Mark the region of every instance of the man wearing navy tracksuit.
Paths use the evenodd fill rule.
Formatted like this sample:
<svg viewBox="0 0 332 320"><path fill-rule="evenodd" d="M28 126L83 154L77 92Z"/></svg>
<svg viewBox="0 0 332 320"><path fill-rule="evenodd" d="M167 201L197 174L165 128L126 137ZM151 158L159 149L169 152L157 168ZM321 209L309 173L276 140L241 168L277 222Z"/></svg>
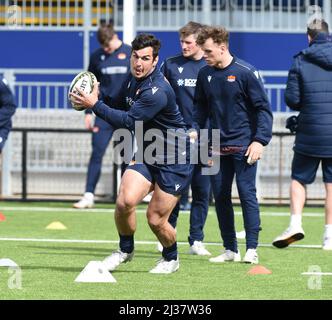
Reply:
<svg viewBox="0 0 332 320"><path fill-rule="evenodd" d="M134 234L136 230L136 207L148 193L154 191L147 210L147 217L149 226L163 246L162 258L150 272L160 274L173 273L179 269L179 261L177 252L176 231L168 221L169 216L177 203L181 193L190 182L192 167L190 163L190 145L185 123L177 105L174 91L157 67L160 41L152 35L146 34L139 34L132 43L131 64L131 75L125 83L121 92L124 97L110 107L98 99L97 84L91 94L86 94L79 89L80 95L71 93L73 102L91 109L98 115L115 127L128 129L124 132L135 131L138 149L133 160L126 169L121 181L120 190L117 200L115 214L115 220L120 239L118 251L114 252L102 262L109 271L113 271L121 264L132 260L134 253ZM116 110L120 107L126 110Z"/></svg>
<svg viewBox="0 0 332 320"><path fill-rule="evenodd" d="M88 71L94 73L100 85L100 99L108 103L112 104L113 98L117 96L123 83L129 74L130 68L129 58L130 58L131 47L125 44L119 39L112 26L108 24L104 24L98 29L97 36L98 40L101 46L91 56ZM74 204L74 207L79 209L90 208L93 206L95 189L100 176L102 164L102 160L113 134L113 127L108 123L97 116L93 125L93 118L91 110L87 110L85 117L85 125L88 130L92 130L92 151L88 167L85 193L81 200Z"/></svg>
<svg viewBox="0 0 332 320"><path fill-rule="evenodd" d="M10 89L9 89L7 81L3 78L4 79L0 79L0 155L3 148L8 137L10 131L12 127L12 117L16 110L16 106L13 95Z"/></svg>
<svg viewBox="0 0 332 320"><path fill-rule="evenodd" d="M257 161L262 156L263 146L268 144L272 136L272 124L273 118L271 108L261 80L258 71L247 63L230 54L228 47L229 34L223 27L205 27L198 36L197 41L204 51L204 57L208 65L200 70L197 81L195 96L195 112L194 119L200 128L205 127L206 119L210 118L210 128L219 130L220 136L220 143L211 142L213 154L219 154L221 158L219 173L211 178L219 226L225 249L224 253L210 260L211 262L240 261L241 257L237 247L236 235L234 223L234 212L231 199L232 183L235 175L241 204L246 234L246 252L243 262L258 264L257 248L260 223L259 207L256 195L256 182Z"/></svg>
<svg viewBox="0 0 332 320"><path fill-rule="evenodd" d="M188 129L193 129L193 102L198 72L206 63L203 57L203 52L197 44L196 39L202 25L195 22L190 22L179 30L180 39L182 50L182 54L174 57L168 58L161 67L162 71L174 90L176 96L176 100ZM208 211L210 188L210 177L201 173L201 165L197 164L194 168L191 184L192 194L192 203L190 211L190 227L188 240L190 247L189 253L197 255L210 255L210 252L206 250L202 242L204 237L203 230L207 216ZM169 221L175 227L179 209L179 203L171 215ZM188 189L181 197L188 198Z"/></svg>

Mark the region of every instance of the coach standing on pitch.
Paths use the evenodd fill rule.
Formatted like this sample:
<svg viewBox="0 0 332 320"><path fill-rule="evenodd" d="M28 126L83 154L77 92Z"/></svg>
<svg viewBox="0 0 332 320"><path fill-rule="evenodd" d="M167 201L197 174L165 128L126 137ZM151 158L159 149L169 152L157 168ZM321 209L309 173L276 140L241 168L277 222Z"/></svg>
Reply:
<svg viewBox="0 0 332 320"><path fill-rule="evenodd" d="M229 53L229 33L222 27L209 27L202 28L196 42L201 46L204 52L204 57L208 65L200 70L197 81L195 96L195 112L194 119L198 124L200 128L204 128L207 118L210 118L210 128L220 130L220 145L215 145L212 140L212 148L214 153L219 153L221 157L221 167L219 173L211 178L219 226L225 249L224 253L210 260L211 262L240 261L240 255L238 251L234 221L234 212L231 198L232 184L235 175L243 213L244 225L246 233L246 252L243 262L258 264L258 255L256 251L260 225L260 218L259 207L256 195L256 180L257 162L262 156L263 146L267 145L272 137L272 124L273 118L270 105L258 72L252 66Z"/></svg>
<svg viewBox="0 0 332 320"><path fill-rule="evenodd" d="M309 47L303 50L295 56L293 64L289 72L285 94L286 103L291 109L299 111L295 142L293 147L294 153L292 165L292 178L290 190L291 210L290 227L273 241L273 245L279 248L284 248L295 241L300 240L304 237L304 231L302 227L302 213L306 197L306 186L314 181L319 164L322 163L323 179L326 191L325 208L325 230L323 244L323 250L332 250L332 145L331 141L332 133L332 46L327 23L323 20L314 19L308 26L307 32Z"/></svg>
<svg viewBox="0 0 332 320"><path fill-rule="evenodd" d="M168 221L169 216L176 204L182 191L189 185L192 167L189 163L190 149L185 123L177 105L174 92L162 73L157 68L160 41L152 35L146 34L139 34L132 43L131 64L131 75L125 83L121 92L123 97L122 102L114 106L109 106L98 100L97 84L91 95L85 94L80 89L81 96L72 94L74 102L91 109L98 115L115 127L128 129L130 131L135 130L137 125L143 124L143 137L150 129L158 133L157 139L164 147L163 154L156 154L156 161L152 162L146 158L141 162L136 158L127 168L122 178L119 193L116 204L115 221L120 238L119 249L104 260L105 266L111 271L115 270L120 264L130 261L134 254L134 235L136 228L136 217L135 208L147 194L154 190L153 195L147 210L147 217L149 225L163 246L162 258L150 272L155 273L171 273L177 271L179 267L179 261L177 252L176 231ZM181 140L185 142L185 151L180 153L185 156L185 163L175 162L168 164L180 156L178 146L173 140L168 138L168 133L177 131L182 132ZM138 150L136 155L145 153L154 142L149 141L138 142ZM118 110L113 107L121 107L128 111ZM174 153L166 152L173 149Z"/></svg>

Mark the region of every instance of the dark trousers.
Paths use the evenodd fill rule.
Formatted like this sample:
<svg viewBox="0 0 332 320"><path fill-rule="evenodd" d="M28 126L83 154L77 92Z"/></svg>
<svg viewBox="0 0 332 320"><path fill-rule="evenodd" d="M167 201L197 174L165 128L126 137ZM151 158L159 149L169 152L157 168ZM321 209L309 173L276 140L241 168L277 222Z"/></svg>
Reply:
<svg viewBox="0 0 332 320"><path fill-rule="evenodd" d="M88 167L86 186L86 192L94 193L97 184L100 177L102 164L102 160L113 134L113 128L108 124L101 119L97 117L96 120L95 125L99 128L99 132L93 132L92 137L92 151Z"/></svg>
<svg viewBox="0 0 332 320"><path fill-rule="evenodd" d="M180 205L181 205L185 206L189 201L189 193L190 185L188 185L183 191L181 195L180 202L179 200Z"/></svg>
<svg viewBox="0 0 332 320"><path fill-rule="evenodd" d="M258 238L260 226L260 220L259 207L256 195L256 182L257 162L253 165L248 165L244 156L244 152L240 152L232 155L222 156L221 162L221 170L215 175L211 177L212 188L215 200L215 204L219 226L225 249L231 250L237 252L237 244L234 220L234 213L232 201L232 184L235 175L236 183L242 208L244 223L246 234L246 245L247 249L251 248L255 249L258 244Z"/></svg>
<svg viewBox="0 0 332 320"><path fill-rule="evenodd" d="M210 189L210 176L204 175L201 174L201 165L195 165L191 181L192 197L192 201L190 215L190 230L188 240L191 246L195 240L200 241L204 240L204 235L203 230L206 220L208 212ZM177 219L179 212L179 202L172 212L168 220L170 224L174 227L176 227Z"/></svg>

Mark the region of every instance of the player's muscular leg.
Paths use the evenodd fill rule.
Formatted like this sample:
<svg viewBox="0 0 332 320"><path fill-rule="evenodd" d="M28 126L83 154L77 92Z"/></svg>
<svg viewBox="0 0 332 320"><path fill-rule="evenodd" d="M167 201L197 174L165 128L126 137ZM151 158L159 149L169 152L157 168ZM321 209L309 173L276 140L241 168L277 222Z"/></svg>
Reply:
<svg viewBox="0 0 332 320"><path fill-rule="evenodd" d="M121 182L119 194L116 201L115 220L118 231L121 235L131 235L135 233L136 227L136 216L135 211L136 207L142 200L151 190L153 186L145 177L138 172L134 170L127 169L122 177Z"/></svg>
<svg viewBox="0 0 332 320"><path fill-rule="evenodd" d="M153 196L150 202L147 213L148 222L151 229L154 232L158 239L164 247L170 247L176 240L176 230L169 224L168 220L169 216L176 204L178 200L178 196L173 195L165 192L161 190L156 183L154 191Z"/></svg>

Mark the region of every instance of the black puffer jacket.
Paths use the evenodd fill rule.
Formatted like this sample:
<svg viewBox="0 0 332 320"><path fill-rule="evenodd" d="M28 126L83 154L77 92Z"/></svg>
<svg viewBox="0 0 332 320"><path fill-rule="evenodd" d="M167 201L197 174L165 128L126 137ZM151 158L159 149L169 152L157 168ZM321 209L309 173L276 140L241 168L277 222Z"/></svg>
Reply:
<svg viewBox="0 0 332 320"><path fill-rule="evenodd" d="M16 105L14 101L14 98L5 80L0 78L0 154L4 145L12 126L12 121L11 119L16 110Z"/></svg>
<svg viewBox="0 0 332 320"><path fill-rule="evenodd" d="M311 156L320 157L332 157L332 43L326 34L321 33L311 42L309 47L303 50L295 56L292 67L289 72L285 94L285 100L287 104L291 109L300 111L298 119L298 125L294 147L296 152Z"/></svg>

